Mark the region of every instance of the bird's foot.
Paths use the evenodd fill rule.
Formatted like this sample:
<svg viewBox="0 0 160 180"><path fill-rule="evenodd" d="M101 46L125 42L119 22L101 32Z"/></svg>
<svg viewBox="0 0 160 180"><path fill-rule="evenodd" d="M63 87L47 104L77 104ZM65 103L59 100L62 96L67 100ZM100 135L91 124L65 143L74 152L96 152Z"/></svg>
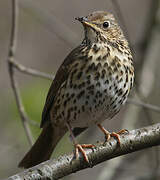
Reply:
<svg viewBox="0 0 160 180"><path fill-rule="evenodd" d="M92 144L75 144L75 155L77 160L79 156L79 150L82 154L82 155L87 163L89 163L89 160L84 149L82 148L92 148L96 146Z"/></svg>
<svg viewBox="0 0 160 180"><path fill-rule="evenodd" d="M118 132L117 133L115 132L110 133L110 137L112 137L116 138L117 141L120 146L121 141L120 140L120 135L126 133L128 133L128 130L124 129L123 129Z"/></svg>
<svg viewBox="0 0 160 180"><path fill-rule="evenodd" d="M104 134L105 136L105 140L107 141L112 137L116 138L117 141L120 146L121 141L120 143L120 135L127 132L128 134L128 130L124 129L123 129L116 133L114 132L111 133L107 131L104 127L99 124L98 125L98 126Z"/></svg>

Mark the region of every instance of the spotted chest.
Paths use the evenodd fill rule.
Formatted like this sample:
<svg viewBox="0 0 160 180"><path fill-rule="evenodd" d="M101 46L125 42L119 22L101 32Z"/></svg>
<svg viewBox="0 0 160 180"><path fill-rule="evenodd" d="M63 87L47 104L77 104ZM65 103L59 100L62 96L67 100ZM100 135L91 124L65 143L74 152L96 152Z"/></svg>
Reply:
<svg viewBox="0 0 160 180"><path fill-rule="evenodd" d="M58 92L53 108L52 114L55 124L60 122L69 121L73 127L84 127L89 126L94 123L99 123L105 120L113 117L120 109L122 105L126 100L133 83L134 75L132 65L128 60L128 55L124 54L123 55L115 49L114 51L108 46L102 46L101 48L93 45L91 49L85 58L75 61L72 65L71 70L67 79L62 85Z"/></svg>

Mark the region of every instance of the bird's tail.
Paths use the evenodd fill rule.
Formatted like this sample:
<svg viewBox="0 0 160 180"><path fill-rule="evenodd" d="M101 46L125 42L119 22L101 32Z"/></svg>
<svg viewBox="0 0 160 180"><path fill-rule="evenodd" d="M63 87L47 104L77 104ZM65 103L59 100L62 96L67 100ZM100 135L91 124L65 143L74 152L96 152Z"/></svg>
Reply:
<svg viewBox="0 0 160 180"><path fill-rule="evenodd" d="M44 161L49 159L50 158L53 151L58 142L63 136L63 135L67 132L63 130L63 131L57 127L55 128L53 128L51 124L50 124L43 128L43 129L39 137L35 143L29 151L21 161L18 166L18 167L29 168L38 164Z"/></svg>

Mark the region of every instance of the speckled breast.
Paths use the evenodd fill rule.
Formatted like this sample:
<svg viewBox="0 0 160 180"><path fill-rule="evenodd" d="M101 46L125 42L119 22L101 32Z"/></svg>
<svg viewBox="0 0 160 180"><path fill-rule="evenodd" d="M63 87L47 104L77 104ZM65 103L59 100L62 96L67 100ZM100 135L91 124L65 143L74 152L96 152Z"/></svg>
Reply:
<svg viewBox="0 0 160 180"><path fill-rule="evenodd" d="M106 119L110 119L119 111L121 107L125 102L131 88L133 84L133 80L134 76L132 64L128 60L128 55L124 54L124 56L120 55L116 49L112 55L111 48L107 46L95 54L92 49L88 54L88 58L74 62L72 66L71 71L67 80L61 87L59 90L59 105L57 101L57 104L59 107L57 111L57 117L56 115L57 122L67 120L65 121L69 121L72 127L86 127L96 123L100 123Z"/></svg>

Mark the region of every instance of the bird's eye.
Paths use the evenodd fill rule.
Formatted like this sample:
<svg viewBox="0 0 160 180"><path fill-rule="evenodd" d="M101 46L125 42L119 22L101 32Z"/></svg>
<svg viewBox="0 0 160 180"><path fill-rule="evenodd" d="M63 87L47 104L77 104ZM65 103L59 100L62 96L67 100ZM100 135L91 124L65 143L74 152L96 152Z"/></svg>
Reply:
<svg viewBox="0 0 160 180"><path fill-rule="evenodd" d="M110 22L109 21L105 21L103 24L103 28L105 28L105 29L109 27L110 26Z"/></svg>

